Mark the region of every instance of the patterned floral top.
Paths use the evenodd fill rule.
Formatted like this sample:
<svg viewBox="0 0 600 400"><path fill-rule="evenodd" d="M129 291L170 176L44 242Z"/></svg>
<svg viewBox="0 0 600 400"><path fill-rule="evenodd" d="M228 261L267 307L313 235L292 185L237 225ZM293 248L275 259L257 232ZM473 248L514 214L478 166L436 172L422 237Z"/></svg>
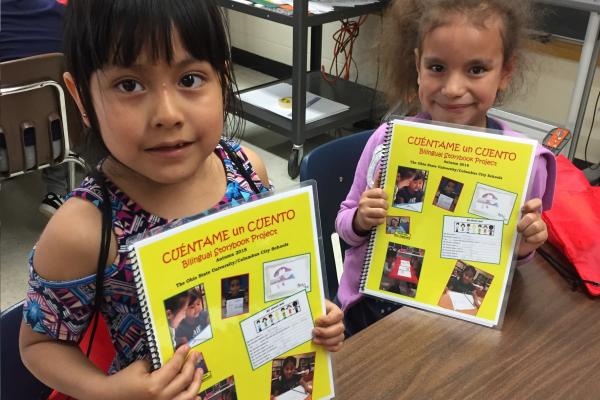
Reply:
<svg viewBox="0 0 600 400"><path fill-rule="evenodd" d="M128 240L154 228L158 228L168 223L178 224L187 220L167 220L151 214L144 210L111 182L107 179L107 187L112 204L112 227L118 243L118 254L113 264L106 268L104 278L103 300L101 310L110 332L116 351L116 356L111 366L110 374L120 370L136 360L149 358L144 330L144 326L134 284L131 261L128 257ZM48 335L52 338L76 343L80 341L92 318L96 274L69 281L48 281L39 276L34 269L33 262L34 247L29 257L29 286L23 313L25 321L34 331ZM223 163L227 179L227 188L223 198L214 208L227 204L234 204L257 197L246 179L240 174L222 146L218 145L215 151ZM86 199L99 208L102 200L101 188L93 178L88 176L68 197L77 197ZM237 154L261 194L270 189L263 185L240 146L233 142L227 142L231 150Z"/></svg>

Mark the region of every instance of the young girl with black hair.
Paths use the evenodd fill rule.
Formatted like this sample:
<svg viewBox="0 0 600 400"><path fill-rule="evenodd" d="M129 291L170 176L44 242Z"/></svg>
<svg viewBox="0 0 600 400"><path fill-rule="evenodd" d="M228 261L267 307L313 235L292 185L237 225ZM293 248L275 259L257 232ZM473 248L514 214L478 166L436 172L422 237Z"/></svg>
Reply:
<svg viewBox="0 0 600 400"><path fill-rule="evenodd" d="M64 81L78 106L92 142L100 152L97 167L70 196L46 227L30 257L30 278L20 338L21 356L27 367L44 383L68 395L81 399L192 399L198 396L202 371L194 368L199 356L183 344L159 370L151 371L143 320L135 288L127 243L128 239L153 228L201 214L219 205L246 200L269 190L269 181L263 163L254 153L242 148L232 138L239 130L230 113L238 101L234 93L235 81L231 71L230 47L221 11L213 0L77 0L69 2L66 16L64 45L67 71ZM93 318L96 305L109 327L116 353L109 376L96 368L76 346ZM338 350L343 339L342 315L340 309L327 303L327 314L316 321L314 342L330 350ZM108 210L110 232L101 235L103 217L99 209ZM107 249L107 263L98 262L102 249ZM97 279L98 265L102 275Z"/></svg>

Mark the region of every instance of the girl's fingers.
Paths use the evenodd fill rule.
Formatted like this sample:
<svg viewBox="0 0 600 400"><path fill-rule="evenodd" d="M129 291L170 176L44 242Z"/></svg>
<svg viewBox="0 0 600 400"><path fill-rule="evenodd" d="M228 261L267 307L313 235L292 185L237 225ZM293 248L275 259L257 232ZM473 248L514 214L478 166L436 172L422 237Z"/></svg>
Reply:
<svg viewBox="0 0 600 400"><path fill-rule="evenodd" d="M521 230L522 235L521 242L519 247L518 254L522 257L534 251L544 243L548 237L547 225L539 217Z"/></svg>
<svg viewBox="0 0 600 400"><path fill-rule="evenodd" d="M542 206L542 201L538 198L534 198L526 202L522 208L523 215L517 225L518 232L525 234L525 231L533 224L537 221L541 221L541 217L540 214Z"/></svg>
<svg viewBox="0 0 600 400"><path fill-rule="evenodd" d="M178 400L197 399L199 398L198 393L200 389L204 372L201 367L195 370L195 371L191 382L184 391L179 394L175 399Z"/></svg>
<svg viewBox="0 0 600 400"><path fill-rule="evenodd" d="M332 338L338 338L341 334L343 340L344 326L342 323L338 323L327 327L317 327L313 329L313 335L315 339L321 342L328 340ZM320 344L322 343L317 343Z"/></svg>
<svg viewBox="0 0 600 400"><path fill-rule="evenodd" d="M342 349L343 343L339 343L339 344L334 346L328 347L326 347L326 350L330 352L337 352Z"/></svg>
<svg viewBox="0 0 600 400"><path fill-rule="evenodd" d="M342 321L343 317L343 313L339 307L331 301L326 299L325 302L326 314L319 317L316 322L317 326L329 326Z"/></svg>
<svg viewBox="0 0 600 400"><path fill-rule="evenodd" d="M369 217L368 217L364 219L365 224L363 225L367 228L365 230L369 231L371 228L384 223L386 218L382 217L375 218Z"/></svg>
<svg viewBox="0 0 600 400"><path fill-rule="evenodd" d="M535 238L533 237L539 236L546 240L543 236L547 236L547 231L546 224L540 219L536 219L531 222L525 227L521 231L524 239L529 242Z"/></svg>
<svg viewBox="0 0 600 400"><path fill-rule="evenodd" d="M534 198L529 200L523 205L522 210L523 213L538 213L541 211L542 203L541 199L537 198Z"/></svg>
<svg viewBox="0 0 600 400"><path fill-rule="evenodd" d="M330 352L338 351L342 347L344 338L344 334L343 333L335 337L326 339L318 338L313 339L313 342L318 345L320 345Z"/></svg>
<svg viewBox="0 0 600 400"><path fill-rule="evenodd" d="M367 210L378 210L384 213L385 213L389 205L388 204L387 200L381 199L365 199L359 203L359 208L366 211Z"/></svg>
<svg viewBox="0 0 600 400"><path fill-rule="evenodd" d="M384 204L378 204L377 207L370 207L365 210L365 212L369 217L374 218L384 218L387 214L387 208L379 206L387 206L387 202Z"/></svg>
<svg viewBox="0 0 600 400"><path fill-rule="evenodd" d="M370 199L376 199L387 200L387 194L383 189L377 188L376 189L372 189L365 192L364 193L364 197Z"/></svg>
<svg viewBox="0 0 600 400"><path fill-rule="evenodd" d="M386 209L382 207L371 207L369 204L364 207L360 207L358 211L358 215L362 217L364 221L365 220L384 220L387 213Z"/></svg>
<svg viewBox="0 0 600 400"><path fill-rule="evenodd" d="M186 359L186 356L189 350L190 349L188 345L183 345L176 350L172 358L159 369L151 373L156 376L162 386L165 387L178 375L184 364Z"/></svg>
<svg viewBox="0 0 600 400"><path fill-rule="evenodd" d="M341 346L340 342L344 341L344 334L343 313L337 305L326 299L326 315L319 317L316 321L316 326L313 330L313 342L316 344L321 345L330 351L337 351Z"/></svg>
<svg viewBox="0 0 600 400"><path fill-rule="evenodd" d="M524 239L526 243L534 244L541 243L545 242L548 239L547 230L540 230L536 232L526 236L524 234Z"/></svg>
<svg viewBox="0 0 600 400"><path fill-rule="evenodd" d="M537 221L541 221L539 214L533 213L529 213L524 215L523 215L520 221L518 222L517 227L517 231L524 234L527 229L533 224Z"/></svg>
<svg viewBox="0 0 600 400"><path fill-rule="evenodd" d="M387 213L385 209L377 208L364 208L360 207L356 215L357 221L360 228L366 231L370 230L371 227L378 225L385 222L385 218Z"/></svg>
<svg viewBox="0 0 600 400"><path fill-rule="evenodd" d="M168 398L180 399L182 400L195 398L198 392L192 392L190 388L194 386L194 379L201 379L201 376L197 377L198 372L196 371L195 366L200 356L196 351L186 356L189 351L189 346L185 345L177 350L173 358L160 369L157 372L161 370L169 364L177 355L177 361L175 365L181 366L174 376L168 381L163 383L164 391L164 395ZM199 382L196 383L199 389Z"/></svg>
<svg viewBox="0 0 600 400"><path fill-rule="evenodd" d="M178 394L186 390L189 386L195 377L196 370L195 366L199 359L201 353L195 352L190 353L178 374L174 378L168 385L168 389L174 394L172 395Z"/></svg>

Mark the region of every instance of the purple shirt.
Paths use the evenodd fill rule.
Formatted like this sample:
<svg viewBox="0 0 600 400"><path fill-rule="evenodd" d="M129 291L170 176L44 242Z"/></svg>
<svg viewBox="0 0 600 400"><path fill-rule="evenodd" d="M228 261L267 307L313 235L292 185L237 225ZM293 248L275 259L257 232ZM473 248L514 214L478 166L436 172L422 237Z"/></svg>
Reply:
<svg viewBox="0 0 600 400"><path fill-rule="evenodd" d="M0 62L37 55L62 51L62 23L65 7L55 0L1 0L1 7L0 51Z"/></svg>
<svg viewBox="0 0 600 400"><path fill-rule="evenodd" d="M351 226L361 194L369 188L367 172L374 154L383 143L385 137L387 124L382 124L373 134L368 141L357 165L353 184L346 198L341 204L336 220L336 230L342 239L351 246L345 253L343 273L341 278L337 296L344 311L363 297L359 292L359 284L369 235L363 236L356 234ZM542 146L538 144L533 167L533 180L530 191L525 199L538 198L542 199L542 210L549 210L552 205L556 172L556 164L554 155ZM522 137L523 135L512 131L502 121L494 120L501 126L504 135ZM417 115L414 119L431 119L427 114L422 113ZM518 265L527 262L533 257L533 253L523 259L519 260Z"/></svg>

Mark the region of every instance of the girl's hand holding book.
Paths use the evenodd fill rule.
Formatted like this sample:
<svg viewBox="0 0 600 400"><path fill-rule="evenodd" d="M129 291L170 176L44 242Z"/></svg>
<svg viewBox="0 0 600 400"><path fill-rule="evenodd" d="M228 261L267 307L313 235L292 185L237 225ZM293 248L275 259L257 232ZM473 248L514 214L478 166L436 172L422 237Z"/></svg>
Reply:
<svg viewBox="0 0 600 400"><path fill-rule="evenodd" d="M316 326L313 331L313 344L322 345L327 351L335 352L340 350L344 339L344 332L345 328L343 322L343 313L340 308L329 300L325 300L326 308L326 315L320 316L315 322Z"/></svg>
<svg viewBox="0 0 600 400"><path fill-rule="evenodd" d="M537 197L526 202L522 208L523 214L520 221L518 222L517 229L522 235L518 250L518 256L522 258L533 252L547 240L548 236L547 226L541 217L542 200Z"/></svg>
<svg viewBox="0 0 600 400"><path fill-rule="evenodd" d="M126 368L108 378L109 383L108 388L113 392L105 398L133 400L140 399L168 399L178 400L197 399L203 373L201 368L196 369L195 366L201 354L194 351L186 358L190 346L184 345L177 349L172 358L159 369L151 372L148 360L140 360L131 364Z"/></svg>
<svg viewBox="0 0 600 400"><path fill-rule="evenodd" d="M356 233L360 235L366 235L374 226L385 223L385 218L387 214L388 205L386 192L380 188L373 188L362 193L353 221L353 228Z"/></svg>
<svg viewBox="0 0 600 400"><path fill-rule="evenodd" d="M372 189L369 189L362 193L359 202L352 224L353 230L359 235L367 235L372 227L385 222L388 207L387 198L387 194L380 188L381 184L381 172L379 169L376 173Z"/></svg>

